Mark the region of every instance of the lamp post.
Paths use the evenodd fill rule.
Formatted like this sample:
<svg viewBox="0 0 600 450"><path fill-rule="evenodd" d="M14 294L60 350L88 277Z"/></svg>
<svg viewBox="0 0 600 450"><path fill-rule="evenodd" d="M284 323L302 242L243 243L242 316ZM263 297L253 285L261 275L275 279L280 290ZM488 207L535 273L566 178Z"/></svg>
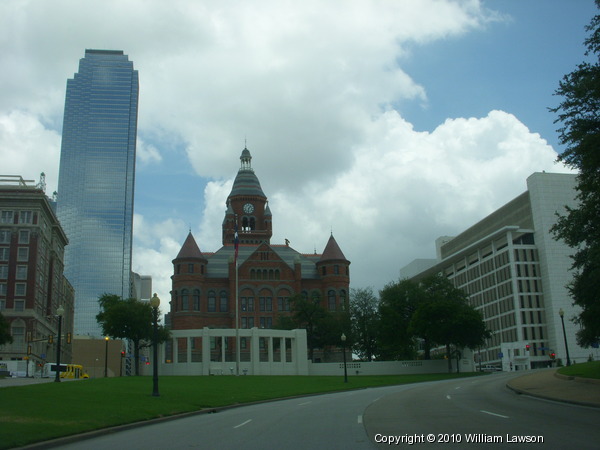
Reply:
<svg viewBox="0 0 600 450"><path fill-rule="evenodd" d="M153 378L153 389L152 396L159 397L158 382L158 316L158 308L160 304L160 299L155 292L153 296L150 300L150 303L152 307L153 311Z"/></svg>
<svg viewBox="0 0 600 450"><path fill-rule="evenodd" d="M56 314L58 318L58 325L57 348L56 366L55 375L55 382L61 382L60 378L61 368L60 364L61 350L61 343L62 323L62 319L64 312L64 308L60 304L56 311Z"/></svg>
<svg viewBox="0 0 600 450"><path fill-rule="evenodd" d="M567 359L567 366L571 366L571 361L570 359L568 346L564 322L564 312L562 308L560 308L559 313L559 315L561 319L563 334L564 342L566 351Z"/></svg>
<svg viewBox="0 0 600 450"><path fill-rule="evenodd" d="M343 350L343 354L344 372L344 383L348 383L347 372L346 353L345 342L346 344L346 335L342 332L341 338Z"/></svg>
<svg viewBox="0 0 600 450"><path fill-rule="evenodd" d="M107 335L105 338L105 360L104 373L104 377L107 377L108 355L108 346L109 338Z"/></svg>

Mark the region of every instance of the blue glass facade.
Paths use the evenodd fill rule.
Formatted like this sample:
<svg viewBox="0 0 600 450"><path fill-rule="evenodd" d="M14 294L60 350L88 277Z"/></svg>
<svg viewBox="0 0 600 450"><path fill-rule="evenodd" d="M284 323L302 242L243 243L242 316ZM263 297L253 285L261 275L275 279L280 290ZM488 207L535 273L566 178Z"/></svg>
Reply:
<svg viewBox="0 0 600 450"><path fill-rule="evenodd" d="M117 294L125 298L130 296L136 141L139 84L138 73L122 51L104 50L86 50L84 58L80 60L79 71L67 84L59 175L57 213L62 226L69 240L65 253L65 275L75 289L75 334L101 336L101 330L95 318L99 311L98 298L105 293Z"/></svg>

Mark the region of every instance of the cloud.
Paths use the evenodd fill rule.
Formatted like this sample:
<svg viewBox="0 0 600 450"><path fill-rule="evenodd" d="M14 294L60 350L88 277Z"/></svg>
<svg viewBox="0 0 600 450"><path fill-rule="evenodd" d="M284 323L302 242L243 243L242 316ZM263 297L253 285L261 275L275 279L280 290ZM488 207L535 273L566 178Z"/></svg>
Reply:
<svg viewBox="0 0 600 450"><path fill-rule="evenodd" d="M139 214L134 214L134 240L132 270L142 275L152 275L153 292L157 292L160 298L165 300L170 298L170 278L173 273L172 261L177 255L183 243L182 232L185 228L185 224L181 221L171 219L158 223L151 222ZM163 306L163 312L167 308Z"/></svg>
<svg viewBox="0 0 600 450"><path fill-rule="evenodd" d="M136 156L139 161L144 164L159 163L162 161L162 157L158 149L154 145L146 143L145 141L138 137L136 145Z"/></svg>
<svg viewBox="0 0 600 450"><path fill-rule="evenodd" d="M60 137L56 132L46 129L36 116L19 110L14 110L9 113L0 114L0 160L2 164L1 173L7 175L21 175L24 179L39 180L41 171L46 174L47 184L47 193L50 194L57 189L58 170L60 154Z"/></svg>
<svg viewBox="0 0 600 450"><path fill-rule="evenodd" d="M389 111L374 119L366 126L362 144L349 150L349 160L353 162L348 169L331 177L309 183L294 192L284 188L266 191L273 216L273 243L283 243L287 237L295 249L304 253L323 250L331 231L348 259L352 261L352 284L356 287L374 286L379 287L398 278L398 270L414 258L435 257L434 241L438 236L459 233L526 190L525 178L536 171L568 172L565 168L555 164L556 153L538 134L532 133L513 115L500 111L492 111L484 118L450 119L430 133L415 131L397 112ZM225 210L213 205L222 205L230 190L230 183L211 183L205 192L205 209L202 229L219 231ZM214 245L217 239L208 232L204 245ZM261 160L256 157L254 167L260 180Z"/></svg>
<svg viewBox="0 0 600 450"><path fill-rule="evenodd" d="M50 193L56 188L66 79L73 77L86 48L123 49L140 73L137 182L151 180L153 189L136 186L134 271L152 276L159 296L168 299L172 264L191 225L187 212L203 207L192 229L202 251L212 252L221 246L221 222L245 138L254 158L252 163L271 204L275 244L287 239L300 252L322 251L332 230L351 265L353 286L379 286L398 277L398 269L415 257L433 256L436 236L458 232L525 190L525 178L535 170L560 171L553 162L557 154L539 135L530 132L513 114L493 110L483 117L451 117L429 132L418 132L397 111L412 103L427 104L427 86L405 68L415 49L436 41L465 36L506 18L484 8L481 1L372 1L360 0L295 2L290 0L197 2L150 0L77 2L58 0L51 2L0 2L0 156L4 171L35 179L45 170ZM93 26L88 18L94 9Z"/></svg>

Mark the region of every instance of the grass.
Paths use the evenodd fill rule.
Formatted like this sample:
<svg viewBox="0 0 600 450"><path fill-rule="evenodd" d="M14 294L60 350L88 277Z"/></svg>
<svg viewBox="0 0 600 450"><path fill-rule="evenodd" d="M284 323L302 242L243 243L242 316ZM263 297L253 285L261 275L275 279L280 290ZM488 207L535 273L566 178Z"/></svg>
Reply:
<svg viewBox="0 0 600 450"><path fill-rule="evenodd" d="M589 362L577 364L569 366L565 366L559 369L558 372L563 375L587 378L600 379L600 361L593 361Z"/></svg>
<svg viewBox="0 0 600 450"><path fill-rule="evenodd" d="M343 383L342 377L320 376L263 376L161 377L159 383L160 397L152 397L152 377L140 377L103 378L56 383L52 382L22 386L0 388L0 448L5 449L94 430L199 410L293 396L362 388L441 380L453 378L480 375L476 373L438 374L350 377L348 383Z"/></svg>

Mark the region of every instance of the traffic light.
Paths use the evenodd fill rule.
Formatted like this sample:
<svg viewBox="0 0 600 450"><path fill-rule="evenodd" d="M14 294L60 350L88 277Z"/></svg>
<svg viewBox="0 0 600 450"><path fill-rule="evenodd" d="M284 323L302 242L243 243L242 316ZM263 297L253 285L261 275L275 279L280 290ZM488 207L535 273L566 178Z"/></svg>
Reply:
<svg viewBox="0 0 600 450"><path fill-rule="evenodd" d="M125 351L121 351L121 358L124 358L126 354L126 352Z"/></svg>
<svg viewBox="0 0 600 450"><path fill-rule="evenodd" d="M557 355L553 352L551 353L550 354L550 358L554 360L556 356Z"/></svg>
<svg viewBox="0 0 600 450"><path fill-rule="evenodd" d="M51 333L48 337L48 344L52 344L54 340L54 337Z"/></svg>
<svg viewBox="0 0 600 450"><path fill-rule="evenodd" d="M530 350L530 344L526 344L525 348L527 352L528 351Z"/></svg>

